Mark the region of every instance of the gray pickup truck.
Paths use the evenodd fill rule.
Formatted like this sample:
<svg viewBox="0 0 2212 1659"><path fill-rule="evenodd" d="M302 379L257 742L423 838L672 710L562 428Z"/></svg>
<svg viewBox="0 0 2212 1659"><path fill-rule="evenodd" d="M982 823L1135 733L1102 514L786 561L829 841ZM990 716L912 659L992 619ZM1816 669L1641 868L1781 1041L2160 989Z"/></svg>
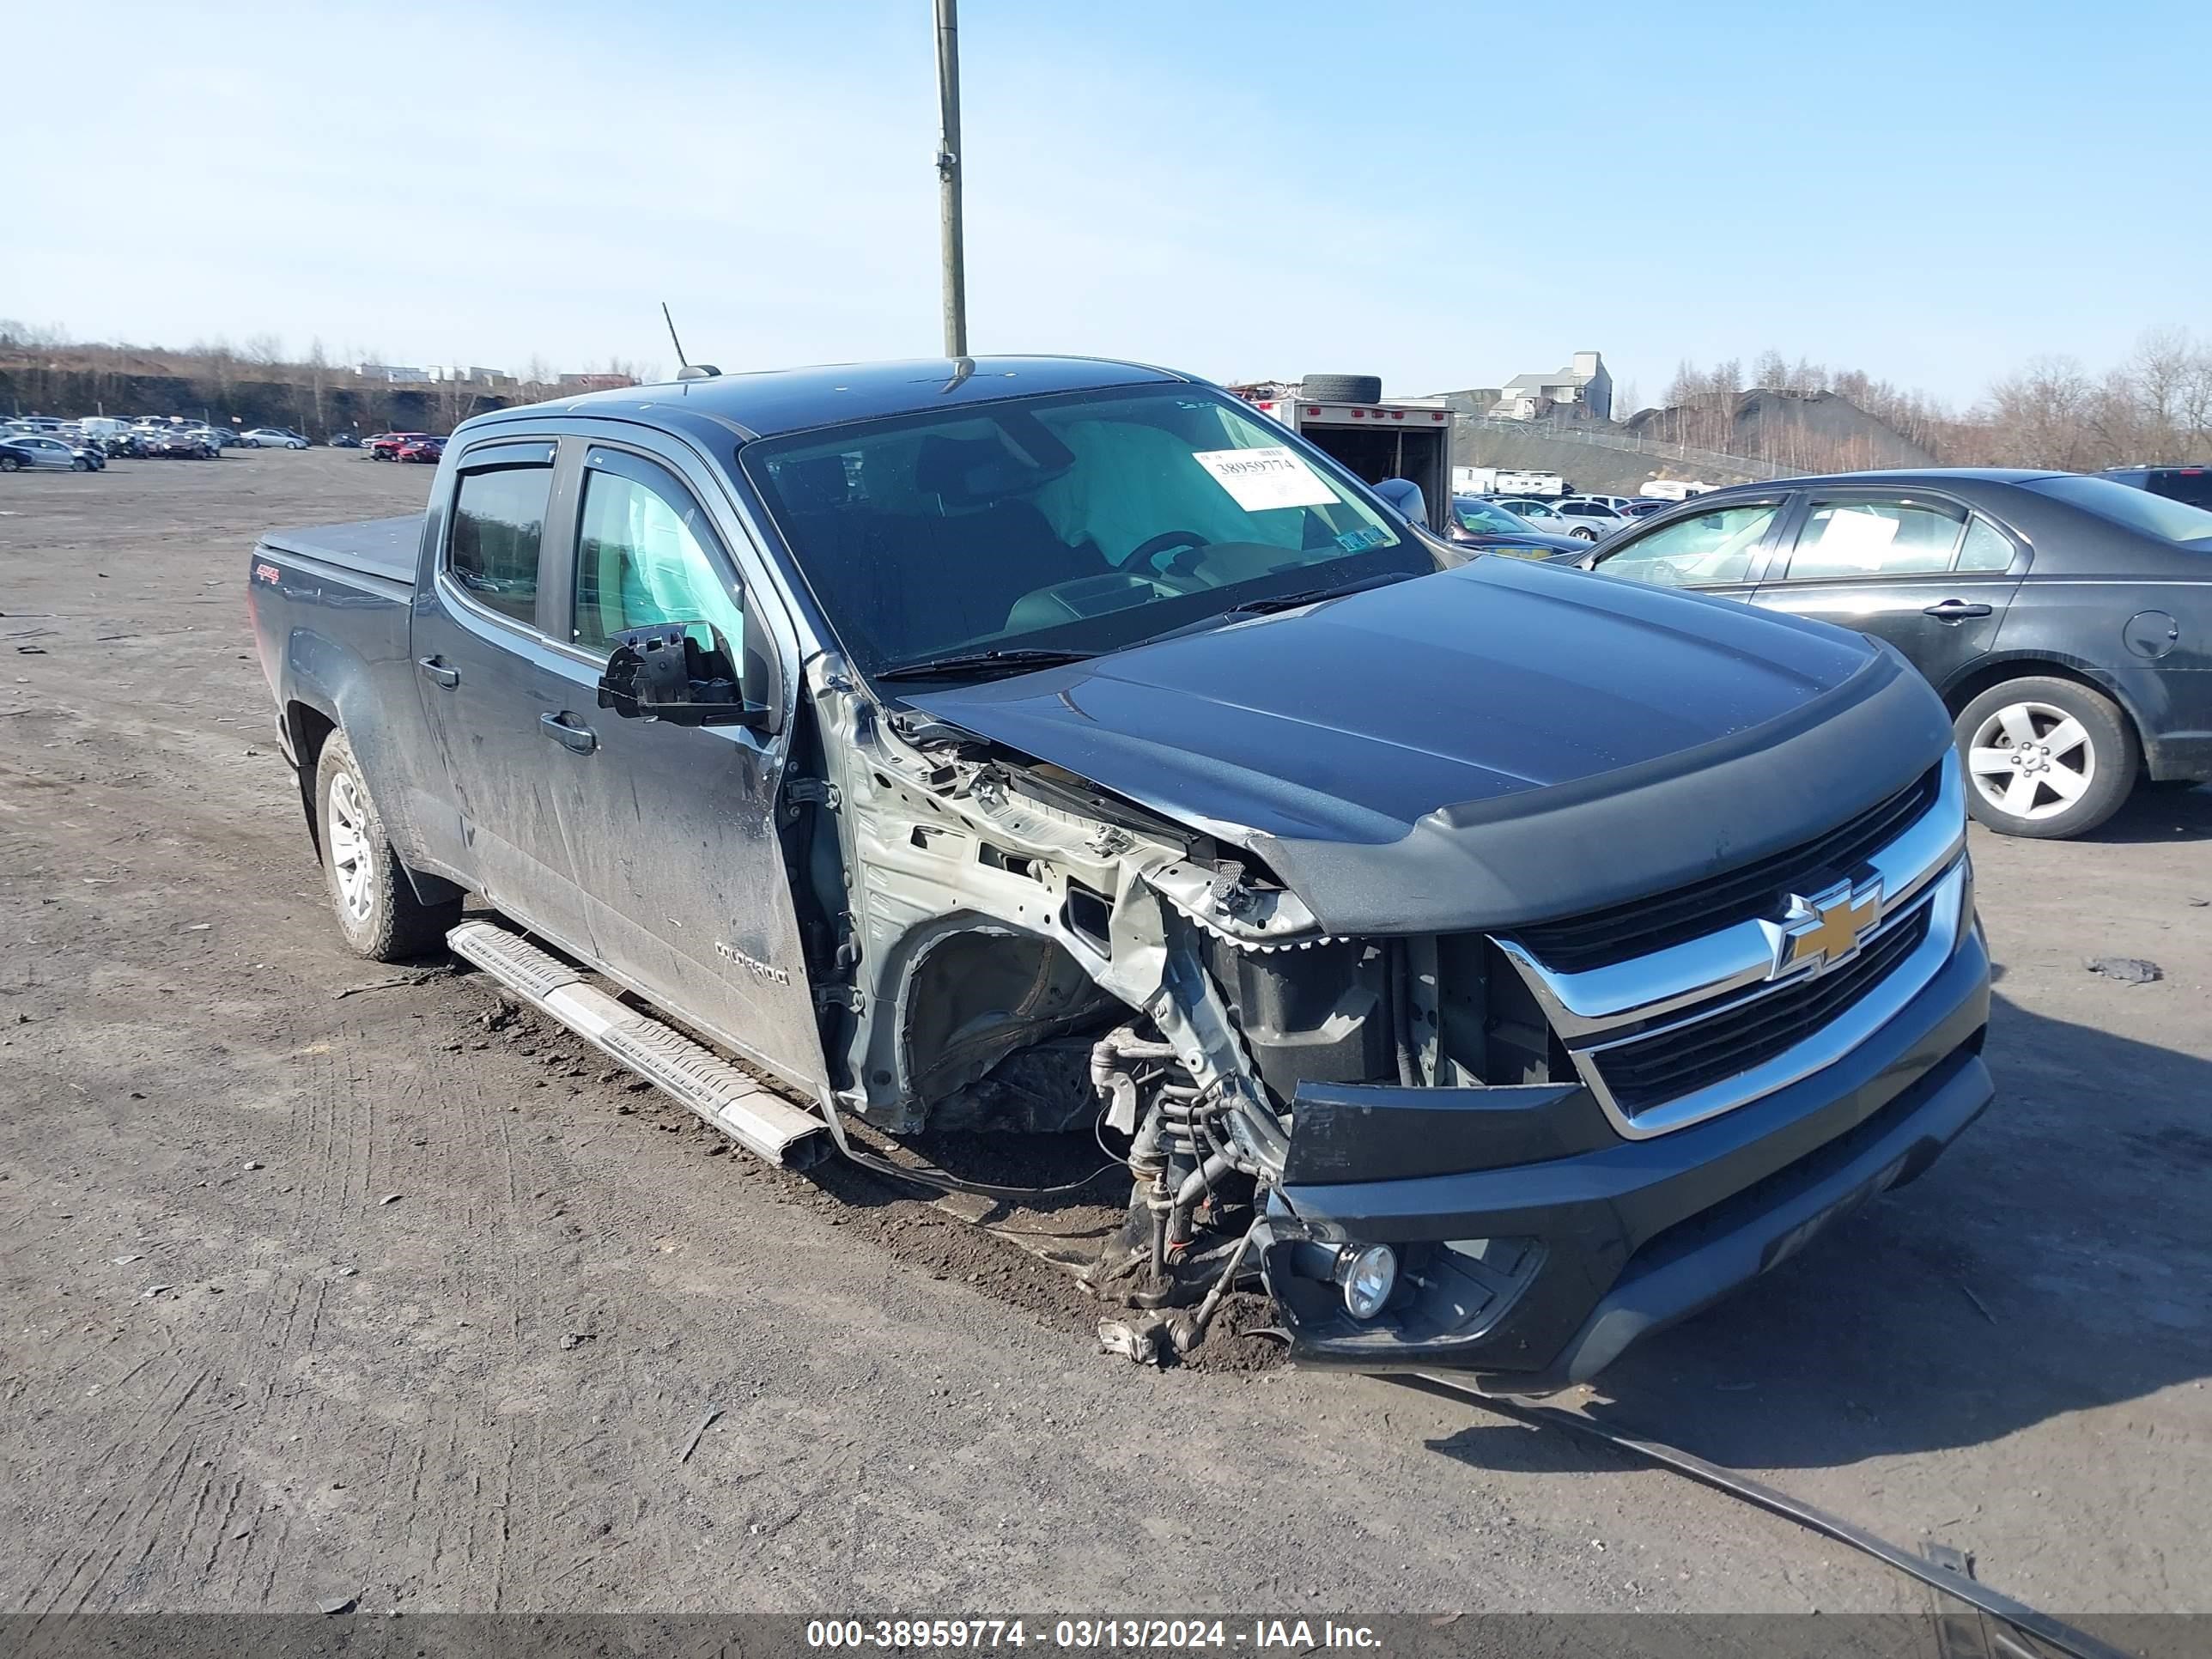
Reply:
<svg viewBox="0 0 2212 1659"><path fill-rule="evenodd" d="M895 1143L926 1129L1095 1133L1127 1158L1128 1220L1087 1274L1158 1353L1196 1340L1209 1287L1261 1281L1304 1358L1372 1370L1455 1368L1492 1391L1537 1394L1587 1378L1636 1339L1775 1266L1850 1206L1917 1176L1987 1103L1988 963L1974 914L1960 773L1943 706L1892 649L1825 625L1518 559L1468 557L1401 518L1364 478L1217 387L1156 368L1078 359L972 359L706 377L478 416L453 434L422 517L266 535L251 556L253 629L341 931L354 950L385 960L450 947L763 1156L794 1164L830 1150L912 1180L968 1185Z"/></svg>

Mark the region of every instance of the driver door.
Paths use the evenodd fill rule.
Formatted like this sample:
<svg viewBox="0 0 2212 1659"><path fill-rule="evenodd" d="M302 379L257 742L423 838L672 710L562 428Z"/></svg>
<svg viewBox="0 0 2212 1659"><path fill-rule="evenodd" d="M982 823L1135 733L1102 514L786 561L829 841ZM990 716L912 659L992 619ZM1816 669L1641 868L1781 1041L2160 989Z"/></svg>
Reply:
<svg viewBox="0 0 2212 1659"><path fill-rule="evenodd" d="M1630 531L1601 546L1593 568L1601 573L1657 586L1676 586L1722 598L1748 600L1755 592L1784 514L1786 492L1772 495L1735 500L1640 531Z"/></svg>
<svg viewBox="0 0 2212 1659"><path fill-rule="evenodd" d="M720 488L681 454L634 438L582 443L574 532L552 561L562 629L561 719L568 730L563 817L597 962L615 978L793 1084L813 1092L827 1083L812 994L776 817L799 686L794 631ZM736 726L688 726L621 715L598 706L597 688L617 633L667 622L709 622L740 661L748 629L763 634L784 662L784 706L773 736Z"/></svg>

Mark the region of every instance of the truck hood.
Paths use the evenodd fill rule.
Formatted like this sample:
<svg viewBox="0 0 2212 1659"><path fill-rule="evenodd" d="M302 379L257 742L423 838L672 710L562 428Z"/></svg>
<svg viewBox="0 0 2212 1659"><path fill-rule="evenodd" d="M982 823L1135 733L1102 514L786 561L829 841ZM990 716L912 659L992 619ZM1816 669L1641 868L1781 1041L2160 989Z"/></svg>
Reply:
<svg viewBox="0 0 2212 1659"><path fill-rule="evenodd" d="M1497 926L1596 908L1678 884L1808 839L1912 781L1948 747L1948 721L1939 702L1890 649L1821 624L1532 562L1491 557L1436 575L1011 679L915 695L908 700L936 718L1059 767L1255 854L1336 933Z"/></svg>

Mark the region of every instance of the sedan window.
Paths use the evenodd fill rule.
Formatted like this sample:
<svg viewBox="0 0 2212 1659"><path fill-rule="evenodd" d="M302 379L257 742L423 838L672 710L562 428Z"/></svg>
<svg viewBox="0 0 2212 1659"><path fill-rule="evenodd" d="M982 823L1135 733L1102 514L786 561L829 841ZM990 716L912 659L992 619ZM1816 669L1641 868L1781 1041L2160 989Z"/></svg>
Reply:
<svg viewBox="0 0 2212 1659"><path fill-rule="evenodd" d="M1967 517L1965 510L1948 502L1869 498L1816 499L1813 501L1788 562L1786 576L1792 580L1941 573L1950 569Z"/></svg>
<svg viewBox="0 0 2212 1659"><path fill-rule="evenodd" d="M1987 520L1975 515L1970 524L1955 568L1958 572L2001 572L2009 568L2016 553L2012 540Z"/></svg>
<svg viewBox="0 0 2212 1659"><path fill-rule="evenodd" d="M2058 475L2021 481L2021 487L2074 507L2130 530L2163 539L2199 547L2212 545L2212 512L2105 478L2069 475Z"/></svg>
<svg viewBox="0 0 2212 1659"><path fill-rule="evenodd" d="M1762 542L1778 509L1778 502L1735 503L1664 525L1626 544L1597 567L1607 574L1665 586L1718 584L1744 580L1753 555Z"/></svg>

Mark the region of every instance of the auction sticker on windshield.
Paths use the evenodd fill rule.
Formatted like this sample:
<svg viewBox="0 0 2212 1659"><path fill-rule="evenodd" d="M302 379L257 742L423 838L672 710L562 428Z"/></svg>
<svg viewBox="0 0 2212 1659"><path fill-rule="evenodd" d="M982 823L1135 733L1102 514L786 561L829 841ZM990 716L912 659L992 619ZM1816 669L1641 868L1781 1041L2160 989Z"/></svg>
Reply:
<svg viewBox="0 0 2212 1659"><path fill-rule="evenodd" d="M1334 505L1338 499L1327 484L1290 448L1281 446L1194 453L1193 459L1208 471L1244 510L1253 512L1286 507Z"/></svg>

